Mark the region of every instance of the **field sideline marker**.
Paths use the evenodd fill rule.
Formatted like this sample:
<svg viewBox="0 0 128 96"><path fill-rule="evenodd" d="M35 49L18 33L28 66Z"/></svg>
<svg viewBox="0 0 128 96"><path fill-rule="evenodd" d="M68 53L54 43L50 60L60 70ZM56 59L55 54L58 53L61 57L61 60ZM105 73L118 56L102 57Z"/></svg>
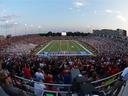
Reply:
<svg viewBox="0 0 128 96"><path fill-rule="evenodd" d="M72 41L73 45L77 47L75 48L77 48L79 52L81 49L77 46L78 44L76 46L76 43L73 39ZM81 47L80 44L79 46ZM82 48L84 49L83 46Z"/></svg>
<svg viewBox="0 0 128 96"><path fill-rule="evenodd" d="M80 46L92 55L94 54L91 52L86 48L82 45L80 44L76 41L73 41L77 43L75 44L78 44Z"/></svg>
<svg viewBox="0 0 128 96"><path fill-rule="evenodd" d="M42 51L48 47L53 41L50 42L38 52L35 54L37 55Z"/></svg>

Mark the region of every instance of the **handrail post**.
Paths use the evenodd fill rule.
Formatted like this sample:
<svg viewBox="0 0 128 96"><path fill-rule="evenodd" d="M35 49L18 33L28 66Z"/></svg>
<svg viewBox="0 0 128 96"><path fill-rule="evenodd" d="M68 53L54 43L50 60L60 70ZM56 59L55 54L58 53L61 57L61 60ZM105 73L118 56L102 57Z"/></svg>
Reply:
<svg viewBox="0 0 128 96"><path fill-rule="evenodd" d="M58 94L60 93L56 92L56 96L58 96Z"/></svg>
<svg viewBox="0 0 128 96"><path fill-rule="evenodd" d="M72 96L70 95L71 93L71 89L70 91L71 87L69 85L68 88L68 96Z"/></svg>

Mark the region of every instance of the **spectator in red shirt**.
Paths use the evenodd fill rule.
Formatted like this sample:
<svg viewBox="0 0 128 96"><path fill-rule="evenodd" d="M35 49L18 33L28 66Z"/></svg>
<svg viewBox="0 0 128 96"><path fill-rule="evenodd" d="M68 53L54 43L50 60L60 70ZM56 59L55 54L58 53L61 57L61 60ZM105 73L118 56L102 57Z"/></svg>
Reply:
<svg viewBox="0 0 128 96"><path fill-rule="evenodd" d="M25 65L22 70L23 76L28 79L31 79L32 75L31 77L31 70L29 66L30 65L25 64Z"/></svg>
<svg viewBox="0 0 128 96"><path fill-rule="evenodd" d="M113 65L111 69L111 75L113 75L119 72L119 68L115 65Z"/></svg>
<svg viewBox="0 0 128 96"><path fill-rule="evenodd" d="M49 73L45 75L45 82L48 83L53 83L53 75Z"/></svg>

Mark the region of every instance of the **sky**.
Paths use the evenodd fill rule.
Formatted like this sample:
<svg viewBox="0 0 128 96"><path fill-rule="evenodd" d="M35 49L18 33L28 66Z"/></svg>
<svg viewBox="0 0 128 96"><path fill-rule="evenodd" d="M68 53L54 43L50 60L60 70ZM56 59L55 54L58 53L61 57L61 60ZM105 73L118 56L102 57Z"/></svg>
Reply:
<svg viewBox="0 0 128 96"><path fill-rule="evenodd" d="M128 5L128 0L0 0L0 35L13 34L13 35L26 34L36 33L52 31L54 32L69 31L77 31L88 32L92 32L93 29L112 29L114 30L118 28L128 30L128 11L127 13L128 8L127 3Z"/></svg>

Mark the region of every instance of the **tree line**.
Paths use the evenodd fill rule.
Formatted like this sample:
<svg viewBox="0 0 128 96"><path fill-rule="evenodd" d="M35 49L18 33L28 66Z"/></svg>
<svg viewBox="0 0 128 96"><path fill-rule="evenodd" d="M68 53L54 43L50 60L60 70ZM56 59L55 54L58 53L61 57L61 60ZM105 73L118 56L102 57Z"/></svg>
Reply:
<svg viewBox="0 0 128 96"><path fill-rule="evenodd" d="M92 33L77 32L66 32L66 36L86 36ZM61 32L55 32L57 33L50 31L46 33L39 33L40 36L61 36Z"/></svg>

